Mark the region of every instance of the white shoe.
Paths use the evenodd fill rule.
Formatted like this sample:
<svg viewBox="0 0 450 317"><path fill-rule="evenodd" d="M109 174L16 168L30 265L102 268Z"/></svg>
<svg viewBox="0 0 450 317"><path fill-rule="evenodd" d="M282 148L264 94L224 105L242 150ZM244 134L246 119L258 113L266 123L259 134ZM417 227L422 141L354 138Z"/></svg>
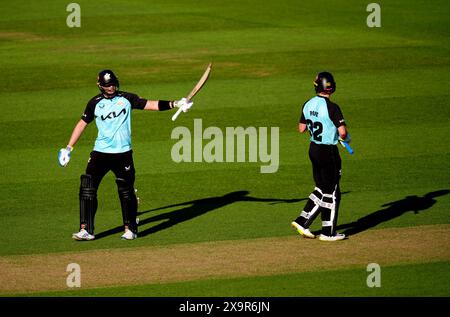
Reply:
<svg viewBox="0 0 450 317"><path fill-rule="evenodd" d="M315 237L315 236L309 229L305 228L304 228L294 221L294 222L291 223L291 226L295 229L296 229L299 234L307 238L314 239Z"/></svg>
<svg viewBox="0 0 450 317"><path fill-rule="evenodd" d="M131 230L127 229L126 229L124 234L121 237L121 239L126 240L132 240L137 238L137 234L132 232Z"/></svg>
<svg viewBox="0 0 450 317"><path fill-rule="evenodd" d="M336 233L336 235L332 236L327 236L322 234L319 236L319 240L322 241L337 241L342 240L346 238L345 234Z"/></svg>
<svg viewBox="0 0 450 317"><path fill-rule="evenodd" d="M87 241L95 239L95 236L88 233L85 229L81 229L78 233L74 233L72 234L72 238L79 241Z"/></svg>

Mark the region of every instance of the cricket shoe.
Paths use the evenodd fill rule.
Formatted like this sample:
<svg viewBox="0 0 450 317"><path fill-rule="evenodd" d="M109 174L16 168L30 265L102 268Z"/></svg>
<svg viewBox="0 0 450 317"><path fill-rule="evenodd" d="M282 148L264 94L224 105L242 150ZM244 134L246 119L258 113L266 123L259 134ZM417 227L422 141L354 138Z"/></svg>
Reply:
<svg viewBox="0 0 450 317"><path fill-rule="evenodd" d="M137 234L132 232L131 230L127 229L126 229L124 234L121 237L122 240L132 240L137 238Z"/></svg>
<svg viewBox="0 0 450 317"><path fill-rule="evenodd" d="M88 233L85 229L81 229L79 232L75 233L72 234L72 238L78 241L87 241L95 239L95 236Z"/></svg>
<svg viewBox="0 0 450 317"><path fill-rule="evenodd" d="M337 241L342 240L346 238L345 234L343 234L337 233L336 235L332 236L328 236L321 234L320 233L319 240L322 241Z"/></svg>
<svg viewBox="0 0 450 317"><path fill-rule="evenodd" d="M299 234L307 238L314 239L315 237L315 235L308 229L301 226L297 223L295 221L291 223L291 226L295 229L296 229Z"/></svg>

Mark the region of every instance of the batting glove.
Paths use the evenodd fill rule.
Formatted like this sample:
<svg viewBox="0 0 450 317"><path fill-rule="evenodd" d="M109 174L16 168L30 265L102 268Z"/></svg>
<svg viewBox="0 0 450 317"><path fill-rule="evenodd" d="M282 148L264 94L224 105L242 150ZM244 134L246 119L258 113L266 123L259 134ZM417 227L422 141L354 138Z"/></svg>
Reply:
<svg viewBox="0 0 450 317"><path fill-rule="evenodd" d="M69 146L65 147L67 148L63 148L59 150L58 156L58 160L59 164L63 167L66 167L70 160L71 154L71 150L72 152L73 148Z"/></svg>
<svg viewBox="0 0 450 317"><path fill-rule="evenodd" d="M187 112L193 105L193 102L187 99L187 98L183 98L179 100L174 102L174 106L178 108L181 108L183 112Z"/></svg>
<svg viewBox="0 0 450 317"><path fill-rule="evenodd" d="M347 135L345 139L343 139L340 137L339 136L339 141L346 142L346 143L350 143L351 141L351 137L349 133L347 133Z"/></svg>

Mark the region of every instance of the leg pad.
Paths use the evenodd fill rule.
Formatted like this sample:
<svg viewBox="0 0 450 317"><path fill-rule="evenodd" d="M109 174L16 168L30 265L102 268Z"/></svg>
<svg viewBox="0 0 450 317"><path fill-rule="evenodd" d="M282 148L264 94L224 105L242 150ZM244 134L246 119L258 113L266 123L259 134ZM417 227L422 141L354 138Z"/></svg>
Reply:
<svg viewBox="0 0 450 317"><path fill-rule="evenodd" d="M118 187L118 192L121 204L122 213L123 221L124 225L127 225L132 232L137 233L137 225L136 221L137 213L137 200L133 186L128 183L125 179L117 178L116 183Z"/></svg>
<svg viewBox="0 0 450 317"><path fill-rule="evenodd" d="M94 219L98 204L97 199L97 190L93 184L92 176L86 174L81 176L80 181L79 201L80 199L80 224L84 224L86 229L90 234L94 234Z"/></svg>

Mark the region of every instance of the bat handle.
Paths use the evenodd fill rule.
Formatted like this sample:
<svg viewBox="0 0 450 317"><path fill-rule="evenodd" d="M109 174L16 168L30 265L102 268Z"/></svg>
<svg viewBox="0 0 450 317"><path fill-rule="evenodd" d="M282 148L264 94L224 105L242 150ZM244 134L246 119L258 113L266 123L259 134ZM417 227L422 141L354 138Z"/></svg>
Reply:
<svg viewBox="0 0 450 317"><path fill-rule="evenodd" d="M340 141L341 145L343 145L348 151L351 155L355 152L354 151L347 142L343 141Z"/></svg>
<svg viewBox="0 0 450 317"><path fill-rule="evenodd" d="M172 116L172 121L175 121L179 115L182 111L182 110L183 109L179 108L176 113Z"/></svg>

